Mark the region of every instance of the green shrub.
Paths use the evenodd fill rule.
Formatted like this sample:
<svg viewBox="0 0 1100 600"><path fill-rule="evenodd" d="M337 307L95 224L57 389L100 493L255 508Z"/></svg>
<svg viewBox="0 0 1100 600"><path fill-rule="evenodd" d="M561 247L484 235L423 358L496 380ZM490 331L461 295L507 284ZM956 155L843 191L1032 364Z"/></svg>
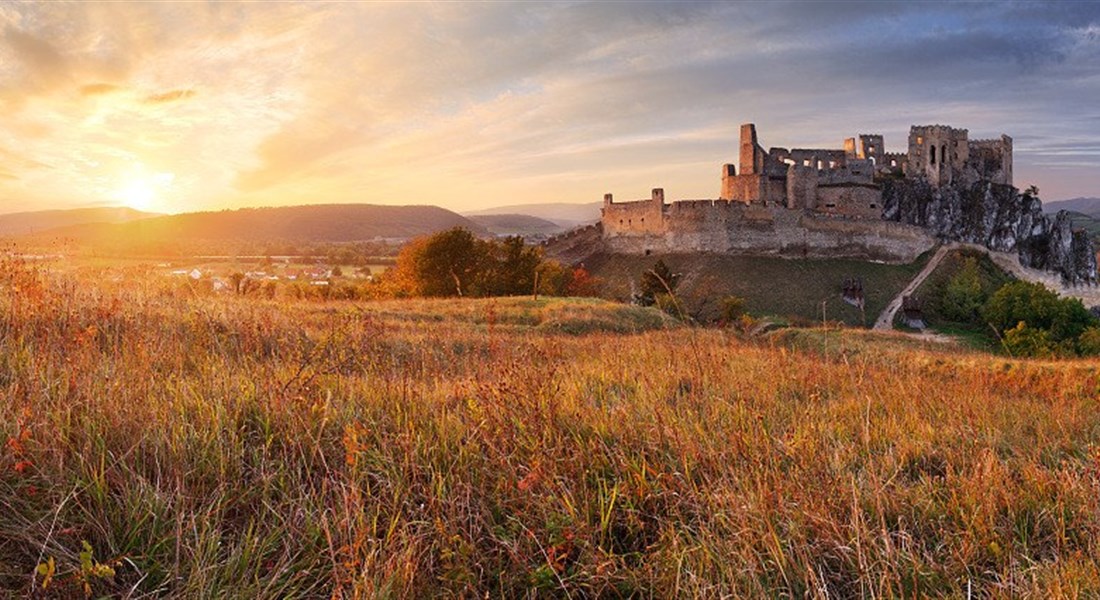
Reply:
<svg viewBox="0 0 1100 600"><path fill-rule="evenodd" d="M1078 337L1077 344L1078 353L1083 356L1100 356L1100 327L1096 326L1092 326L1087 329Z"/></svg>
<svg viewBox="0 0 1100 600"><path fill-rule="evenodd" d="M1055 347L1047 330L1030 327L1024 322L1020 321L1017 326L1006 331L1004 335L1003 343L1007 351L1014 356L1025 357L1049 357L1055 354Z"/></svg>

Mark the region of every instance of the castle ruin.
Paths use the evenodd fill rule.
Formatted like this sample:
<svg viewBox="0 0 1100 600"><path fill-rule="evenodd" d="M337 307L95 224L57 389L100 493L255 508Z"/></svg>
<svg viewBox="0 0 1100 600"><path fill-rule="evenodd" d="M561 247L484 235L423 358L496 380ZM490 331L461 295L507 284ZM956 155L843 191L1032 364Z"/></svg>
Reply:
<svg viewBox="0 0 1100 600"><path fill-rule="evenodd" d="M882 134L863 134L845 140L842 149L772 148L766 151L759 143L754 123L742 125L738 164L723 164L718 199L665 201L663 189L654 189L650 199L615 203L611 194L605 194L601 220L603 241L611 251L631 254L657 252L706 252L768 254L797 257L848 257L906 263L937 243L932 234L920 226L883 219L883 184L890 180L918 180L936 188L943 186L967 187L982 182L1012 186L1012 139L1005 135L993 140L969 140L967 130L940 125L914 126L910 129L907 153L886 153Z"/></svg>

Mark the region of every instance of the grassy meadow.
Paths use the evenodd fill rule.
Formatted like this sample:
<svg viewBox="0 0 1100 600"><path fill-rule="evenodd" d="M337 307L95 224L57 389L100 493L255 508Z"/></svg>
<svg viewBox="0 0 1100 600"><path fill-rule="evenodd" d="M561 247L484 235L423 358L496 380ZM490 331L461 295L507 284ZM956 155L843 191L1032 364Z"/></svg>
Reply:
<svg viewBox="0 0 1100 600"><path fill-rule="evenodd" d="M1094 361L1016 361L900 336L850 330L788 329L749 339L731 330L686 328L657 311L593 300L523 299L330 303L184 294L157 281L117 282L61 276L8 262L0 274L0 597L326 598L719 597L810 598L884 597L1090 598L1100 593L1100 370Z"/></svg>

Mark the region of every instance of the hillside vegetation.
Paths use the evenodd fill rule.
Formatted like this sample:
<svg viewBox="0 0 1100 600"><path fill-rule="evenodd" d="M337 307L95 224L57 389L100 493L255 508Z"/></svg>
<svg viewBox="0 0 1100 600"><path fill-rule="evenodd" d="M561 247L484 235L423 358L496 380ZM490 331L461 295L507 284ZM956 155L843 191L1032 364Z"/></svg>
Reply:
<svg viewBox="0 0 1100 600"><path fill-rule="evenodd" d="M175 598L550 597L1094 597L1100 593L1100 434L1095 423L1100 376L1095 362L1009 360L924 345L903 337L830 330L790 330L749 342L727 331L670 326L659 312L593 301L469 300L303 303L182 294L157 282L59 279L9 262L0 275L0 591L19 597L150 596ZM562 335L551 324L564 319L578 325Z"/></svg>
<svg viewBox="0 0 1100 600"><path fill-rule="evenodd" d="M684 255L638 256L597 254L584 261L585 267L602 280L605 291L611 298L630 299L631 285L660 259L681 276L677 292L693 315L704 321L717 319L720 308L720 299L730 295L744 298L747 311L756 315L772 315L804 322L837 321L856 326L870 325L887 304L922 268L928 256L923 256L910 265L891 265L844 259L808 259L794 260L779 258L704 254ZM842 301L841 296L844 281L850 278L862 278L866 304L863 311Z"/></svg>

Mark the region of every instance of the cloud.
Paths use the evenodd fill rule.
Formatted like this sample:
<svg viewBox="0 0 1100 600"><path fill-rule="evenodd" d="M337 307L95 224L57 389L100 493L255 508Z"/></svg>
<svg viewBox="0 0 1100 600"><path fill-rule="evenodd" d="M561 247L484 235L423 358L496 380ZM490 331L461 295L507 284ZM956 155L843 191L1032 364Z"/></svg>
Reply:
<svg viewBox="0 0 1100 600"><path fill-rule="evenodd" d="M735 157L739 123L755 120L765 146L839 146L843 138L860 132L883 132L889 148L901 151L910 124L944 122L969 129L975 138L1009 133L1016 139L1018 171L1047 188L1085 196L1096 179L1047 165L1100 165L1094 146L1100 132L1100 5L1089 3L792 3L768 4L587 2L539 4L307 3L105 3L0 5L0 144L37 163L57 165L51 172L9 162L3 167L20 179L0 181L0 194L59 199L76 190L85 202L108 196L136 166L177 175L161 211L300 201L433 202L460 209L506 200L591 200L610 190L629 197L663 185L673 197L714 195L718 165Z"/></svg>
<svg viewBox="0 0 1100 600"><path fill-rule="evenodd" d="M197 93L193 90L189 89L178 89L149 95L144 98L143 102L147 104L161 104L174 102L187 99L192 97Z"/></svg>
<svg viewBox="0 0 1100 600"><path fill-rule="evenodd" d="M117 85L99 82L97 83L86 84L80 87L80 95L87 97L96 96L113 93L119 91L124 88Z"/></svg>

